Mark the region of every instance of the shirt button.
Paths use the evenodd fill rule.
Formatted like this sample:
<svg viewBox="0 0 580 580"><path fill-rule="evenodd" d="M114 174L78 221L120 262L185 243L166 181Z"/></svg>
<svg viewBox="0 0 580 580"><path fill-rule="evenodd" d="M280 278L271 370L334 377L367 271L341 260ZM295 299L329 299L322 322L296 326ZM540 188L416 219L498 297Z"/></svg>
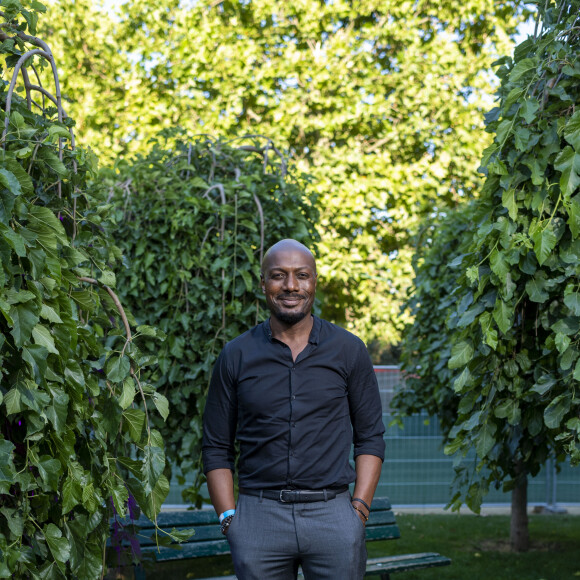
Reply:
<svg viewBox="0 0 580 580"><path fill-rule="evenodd" d="M295 400L296 396L294 395L292 395L291 399L294 400Z"/></svg>
<svg viewBox="0 0 580 580"><path fill-rule="evenodd" d="M292 427L296 427L296 423L292 423Z"/></svg>

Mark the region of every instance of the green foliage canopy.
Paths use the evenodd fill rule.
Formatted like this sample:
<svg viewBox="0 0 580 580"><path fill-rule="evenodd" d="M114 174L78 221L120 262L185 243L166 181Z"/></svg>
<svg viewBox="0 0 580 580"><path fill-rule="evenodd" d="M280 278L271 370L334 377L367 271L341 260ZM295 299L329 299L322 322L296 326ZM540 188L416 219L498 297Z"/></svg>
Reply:
<svg viewBox="0 0 580 580"><path fill-rule="evenodd" d="M577 0L568 0L540 7L541 28L515 49L514 58L501 58L499 104L487 116L487 127L495 141L485 150L482 165L487 177L479 199L461 216L453 216L435 232L435 242L417 271L417 289L413 304L418 318L409 333L409 353L404 365L425 377L420 387L399 396L399 406L408 413L426 404L430 411L437 411L448 437L447 453L457 453L459 460L474 448L478 458L475 473L458 466L458 490L452 502L457 508L464 497L470 507L477 510L490 483L503 483L506 490L517 484L519 477L536 473L553 450L560 462L568 455L574 464L579 464L580 402L577 389L580 378L580 351L577 344L580 327L580 212L580 110L580 36L578 21L580 5ZM452 242L457 232L471 232L465 242ZM439 340L440 348L429 351L429 343ZM438 279L441 268L448 270Z"/></svg>
<svg viewBox="0 0 580 580"><path fill-rule="evenodd" d="M355 331L365 339L397 343L399 336L399 306L411 279L412 236L421 220L471 196L480 181L474 169L487 142L480 119L490 87L488 68L496 54L504 54L517 21L514 16L518 3L478 0L430 2L367 0L361 2L263 1L186 2L174 0L120 2L111 21L106 21L98 4L84 0L61 0L52 12L50 28L62 59L64 91L76 97L70 105L82 132L104 160L112 160L117 154L147 150L147 140L162 127L184 126L192 133L232 136L255 133L266 135L295 159L300 169L311 175L321 211L319 256L323 316ZM86 27L87 21L95 24L94 32Z"/></svg>
<svg viewBox="0 0 580 580"><path fill-rule="evenodd" d="M118 273L118 285L123 298L142 324L155 325L168 335L161 347L155 340L142 347L157 358L160 366L153 378L157 390L168 397L172 410L165 424L157 424L166 441L168 455L182 474L193 473L194 482L183 498L193 503L202 502L199 493L201 473L201 418L213 363L225 343L254 326L268 315L260 288L260 265L265 249L280 239L292 237L311 247L315 237L313 226L317 213L312 201L304 193L305 180L288 169L285 160L269 140L254 137L226 142L204 137L189 139L181 131L163 131L148 154L119 164L109 175L106 185L111 187L116 209L115 238L128 260L128 268Z"/></svg>
<svg viewBox="0 0 580 580"><path fill-rule="evenodd" d="M103 228L109 207L87 190L87 180L96 176L96 158L91 151L75 146L73 124L61 108L57 67L48 45L27 32L34 33L38 17L46 8L38 1L3 0L1 4L1 53L0 120L4 129L0 147L0 438L0 578L101 578L103 571L103 555L113 509L124 517L130 490L146 514L154 519L168 491L163 440L147 419L146 398L166 416L167 400L142 380L140 368L153 361L138 351L139 335L157 333L143 326L133 335L113 288L116 282L113 267L121 258L119 249L107 241ZM54 95L30 79L44 65L54 76Z"/></svg>

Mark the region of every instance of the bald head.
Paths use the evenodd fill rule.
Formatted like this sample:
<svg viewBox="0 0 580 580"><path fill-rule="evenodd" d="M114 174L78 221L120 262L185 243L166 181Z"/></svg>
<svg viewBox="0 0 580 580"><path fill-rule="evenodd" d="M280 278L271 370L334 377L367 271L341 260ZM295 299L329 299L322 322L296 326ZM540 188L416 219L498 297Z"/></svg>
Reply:
<svg viewBox="0 0 580 580"><path fill-rule="evenodd" d="M311 251L302 244L292 239L284 239L272 246L266 253L262 262L261 276L262 288L266 298L267 305L272 315L270 319L273 326L280 325L286 328L292 327L307 319L307 325L315 297L317 277L315 260Z"/></svg>
<svg viewBox="0 0 580 580"><path fill-rule="evenodd" d="M300 256L304 262L312 268L315 273L316 271L316 265L314 256L310 250L303 244L293 239L282 239L268 249L262 261L261 270L262 277L264 275L272 261L284 255L290 256L291 255Z"/></svg>

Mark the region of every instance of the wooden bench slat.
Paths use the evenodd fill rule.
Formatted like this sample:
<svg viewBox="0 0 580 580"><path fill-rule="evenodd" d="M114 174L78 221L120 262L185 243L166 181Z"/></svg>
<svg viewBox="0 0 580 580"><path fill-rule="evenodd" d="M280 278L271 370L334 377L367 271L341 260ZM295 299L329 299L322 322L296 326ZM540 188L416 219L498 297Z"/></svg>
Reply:
<svg viewBox="0 0 580 580"><path fill-rule="evenodd" d="M410 554L372 559L367 560L366 576L382 574L440 566L445 566L451 564L451 560L436 553L425 553L423 554Z"/></svg>
<svg viewBox="0 0 580 580"><path fill-rule="evenodd" d="M179 560L206 556L226 554L229 553L229 545L226 540L221 540L207 541L202 543L192 544L182 544L181 547L172 548L166 547L160 547L158 551L157 546L144 546L141 551L145 552L154 553L155 557L157 561Z"/></svg>

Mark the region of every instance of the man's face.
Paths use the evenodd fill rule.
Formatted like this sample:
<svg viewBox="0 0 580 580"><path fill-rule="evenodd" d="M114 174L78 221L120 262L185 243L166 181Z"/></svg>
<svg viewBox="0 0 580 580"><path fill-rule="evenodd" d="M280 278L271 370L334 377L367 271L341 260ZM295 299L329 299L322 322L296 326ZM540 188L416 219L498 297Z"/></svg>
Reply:
<svg viewBox="0 0 580 580"><path fill-rule="evenodd" d="M311 254L298 248L280 249L270 254L265 265L262 277L262 288L265 293L267 305L273 316L281 322L291 325L300 321L310 314L315 296L317 277L315 263Z"/></svg>

